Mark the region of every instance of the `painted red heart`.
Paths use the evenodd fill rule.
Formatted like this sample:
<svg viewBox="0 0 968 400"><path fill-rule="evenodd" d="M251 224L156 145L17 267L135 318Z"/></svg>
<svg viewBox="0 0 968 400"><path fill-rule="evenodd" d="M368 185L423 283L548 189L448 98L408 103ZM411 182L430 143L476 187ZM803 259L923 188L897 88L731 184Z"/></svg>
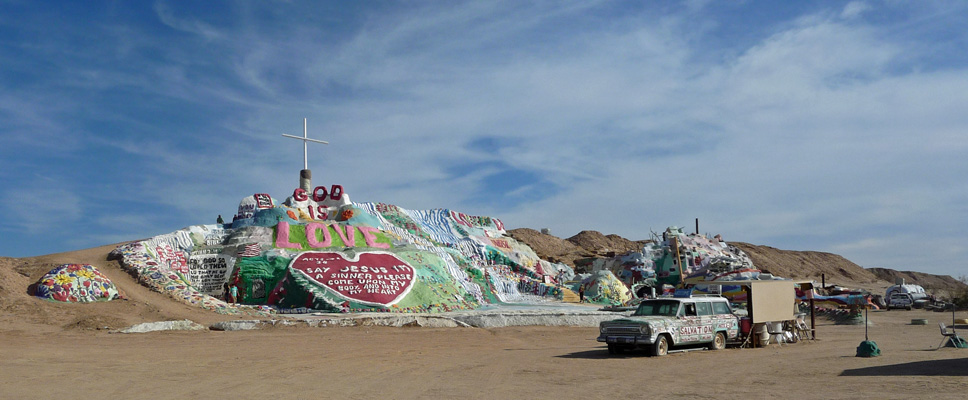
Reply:
<svg viewBox="0 0 968 400"><path fill-rule="evenodd" d="M290 269L325 287L347 299L366 304L389 306L396 303L406 295L412 287L415 279L414 268L393 254L385 252L367 252L357 254L353 260L338 252L304 252L295 257L290 264Z"/></svg>

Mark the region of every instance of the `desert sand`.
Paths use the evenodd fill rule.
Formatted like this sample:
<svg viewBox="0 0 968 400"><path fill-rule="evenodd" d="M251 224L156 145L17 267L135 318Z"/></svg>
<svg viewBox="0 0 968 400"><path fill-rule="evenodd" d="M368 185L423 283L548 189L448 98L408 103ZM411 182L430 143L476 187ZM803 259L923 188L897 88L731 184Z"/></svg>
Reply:
<svg viewBox="0 0 968 400"><path fill-rule="evenodd" d="M48 397L53 398L420 398L546 398L587 399L632 397L695 398L965 398L968 393L968 349L936 348L942 339L937 322L951 323L951 314L918 310L870 312L870 336L884 353L878 358L855 358L856 347L865 337L863 325L838 325L820 316L817 321L818 340L759 348L675 353L665 357L647 357L644 352L612 356L596 340L596 327L422 328L355 327L343 328L282 327L240 332L196 331L131 334L112 333L117 329L141 322L187 318L203 324L233 318L193 308L143 288L105 256L113 245L90 250L26 259L1 259L0 269L0 398ZM26 288L51 267L68 261L95 265L125 291L129 300L95 304L55 304L28 296ZM926 318L928 325L910 325L913 318Z"/></svg>

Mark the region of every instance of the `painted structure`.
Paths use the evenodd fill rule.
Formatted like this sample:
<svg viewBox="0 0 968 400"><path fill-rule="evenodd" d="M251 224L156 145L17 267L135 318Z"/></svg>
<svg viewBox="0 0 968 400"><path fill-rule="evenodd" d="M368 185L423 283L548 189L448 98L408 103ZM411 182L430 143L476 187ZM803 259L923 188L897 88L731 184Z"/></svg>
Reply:
<svg viewBox="0 0 968 400"><path fill-rule="evenodd" d="M709 290L702 282L710 281L761 280L781 279L767 274L761 274L760 270L754 267L750 258L741 250L724 242L718 237L710 238L704 235L684 233L682 229L677 227L670 227L652 243L648 244L640 251L620 255L611 258L595 259L583 265L586 269L595 273L599 271L609 271L630 289L629 297L643 297L651 294L653 287L656 294L663 294L663 286L674 287L681 284L696 285L697 291L704 292ZM746 295L741 286L722 286L722 294L736 301L745 301ZM621 297L614 297L613 303Z"/></svg>
<svg viewBox="0 0 968 400"><path fill-rule="evenodd" d="M557 283L574 278L574 271L566 265L540 260L531 248L506 235L503 223L495 218L468 215L447 209L409 210L383 203L352 203L340 185L317 186L311 193L300 187L282 203L263 193L246 197L240 203L238 212L231 224L195 226L119 247L114 253L125 267L135 272L143 284L190 304L225 313L304 312L318 311L341 312L373 311L396 312L434 312L473 309L489 303L508 302L531 302L561 299L567 289ZM228 287L237 287L239 305L225 302Z"/></svg>

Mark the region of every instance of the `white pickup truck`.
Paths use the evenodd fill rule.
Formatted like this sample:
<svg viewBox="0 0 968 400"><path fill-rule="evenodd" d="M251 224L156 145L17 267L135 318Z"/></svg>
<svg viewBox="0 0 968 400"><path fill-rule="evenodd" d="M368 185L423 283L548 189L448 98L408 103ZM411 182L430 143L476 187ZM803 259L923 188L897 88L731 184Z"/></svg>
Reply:
<svg viewBox="0 0 968 400"><path fill-rule="evenodd" d="M893 292L887 302L887 310L891 310L893 308L903 308L907 310L911 310L913 306L914 301L911 295L907 293Z"/></svg>

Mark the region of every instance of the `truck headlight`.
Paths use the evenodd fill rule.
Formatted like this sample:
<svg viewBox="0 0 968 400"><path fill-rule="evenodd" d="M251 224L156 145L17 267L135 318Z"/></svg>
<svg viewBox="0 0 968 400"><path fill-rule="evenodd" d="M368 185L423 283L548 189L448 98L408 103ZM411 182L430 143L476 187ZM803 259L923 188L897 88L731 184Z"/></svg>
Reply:
<svg viewBox="0 0 968 400"><path fill-rule="evenodd" d="M640 327L640 334L645 335L647 335L646 336L650 334L650 327L647 325L643 325L641 326Z"/></svg>
<svg viewBox="0 0 968 400"><path fill-rule="evenodd" d="M605 333L606 331L606 326L604 325L600 325L600 333Z"/></svg>

